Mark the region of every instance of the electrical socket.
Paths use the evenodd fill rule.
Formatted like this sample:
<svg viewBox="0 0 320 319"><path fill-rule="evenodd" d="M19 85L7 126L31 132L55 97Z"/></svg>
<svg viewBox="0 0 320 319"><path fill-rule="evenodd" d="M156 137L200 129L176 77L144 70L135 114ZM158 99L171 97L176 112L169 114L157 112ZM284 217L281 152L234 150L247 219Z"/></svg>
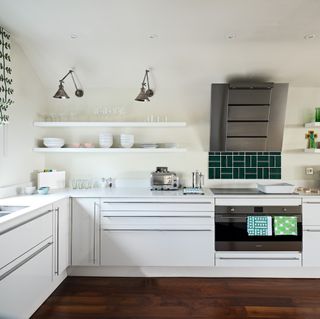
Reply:
<svg viewBox="0 0 320 319"><path fill-rule="evenodd" d="M313 175L314 173L314 169L311 167L307 167L305 170L306 175Z"/></svg>

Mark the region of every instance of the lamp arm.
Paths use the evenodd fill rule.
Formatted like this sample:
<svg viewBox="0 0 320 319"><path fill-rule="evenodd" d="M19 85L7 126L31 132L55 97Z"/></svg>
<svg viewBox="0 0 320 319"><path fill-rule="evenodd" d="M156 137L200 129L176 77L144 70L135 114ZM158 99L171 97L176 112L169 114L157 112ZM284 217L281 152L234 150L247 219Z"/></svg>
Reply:
<svg viewBox="0 0 320 319"><path fill-rule="evenodd" d="M145 86L146 82L145 83L146 78L148 81L148 74L149 70L146 70L145 73L142 83L142 86Z"/></svg>
<svg viewBox="0 0 320 319"><path fill-rule="evenodd" d="M73 82L75 86L76 90L78 90L78 88L75 81L73 74L73 71L70 71Z"/></svg>
<svg viewBox="0 0 320 319"><path fill-rule="evenodd" d="M73 71L71 70L60 80L58 81L63 82L66 77L70 74L72 74Z"/></svg>

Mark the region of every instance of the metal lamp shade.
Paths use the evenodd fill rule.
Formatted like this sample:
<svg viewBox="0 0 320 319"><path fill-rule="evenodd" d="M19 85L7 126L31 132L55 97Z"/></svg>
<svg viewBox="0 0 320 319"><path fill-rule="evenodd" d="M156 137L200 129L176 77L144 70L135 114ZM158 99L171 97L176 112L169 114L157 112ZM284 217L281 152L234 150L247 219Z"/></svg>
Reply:
<svg viewBox="0 0 320 319"><path fill-rule="evenodd" d="M53 97L55 98L66 99L64 98L69 98L69 97L65 91L62 83L60 82L58 90Z"/></svg>
<svg viewBox="0 0 320 319"><path fill-rule="evenodd" d="M145 89L142 85L142 87L139 94L138 95L135 100L138 101L142 101L143 103L146 99L147 100L149 101L148 97L146 95Z"/></svg>

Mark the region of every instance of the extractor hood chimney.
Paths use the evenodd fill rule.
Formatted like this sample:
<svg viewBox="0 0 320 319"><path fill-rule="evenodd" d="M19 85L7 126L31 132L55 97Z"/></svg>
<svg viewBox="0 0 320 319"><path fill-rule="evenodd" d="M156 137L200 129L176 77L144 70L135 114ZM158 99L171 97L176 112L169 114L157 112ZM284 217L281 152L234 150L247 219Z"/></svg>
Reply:
<svg viewBox="0 0 320 319"><path fill-rule="evenodd" d="M211 124L210 151L282 151L282 146L286 107L288 88L288 84L284 83L247 83L226 83L212 84L211 93Z"/></svg>

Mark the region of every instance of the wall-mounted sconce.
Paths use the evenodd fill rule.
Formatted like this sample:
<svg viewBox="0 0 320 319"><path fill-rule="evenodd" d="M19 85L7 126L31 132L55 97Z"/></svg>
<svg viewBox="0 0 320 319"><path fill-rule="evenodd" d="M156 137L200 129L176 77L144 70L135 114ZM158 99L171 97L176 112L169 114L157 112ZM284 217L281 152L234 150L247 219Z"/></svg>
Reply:
<svg viewBox="0 0 320 319"><path fill-rule="evenodd" d="M53 97L62 99L69 98L68 94L66 93L64 89L63 82L70 74L72 78L72 80L76 89L75 94L78 97L82 97L84 93L83 90L78 88L75 81L73 73L75 72L73 70L69 70L69 72L60 80L59 81L59 86L58 90Z"/></svg>
<svg viewBox="0 0 320 319"><path fill-rule="evenodd" d="M136 98L134 99L137 101L142 101L142 102L146 101L150 101L150 99L148 99L154 95L154 94L153 90L150 89L149 82L149 78L148 76L149 70L146 70L145 73L142 83L142 86L140 92ZM147 91L145 88L147 84Z"/></svg>

